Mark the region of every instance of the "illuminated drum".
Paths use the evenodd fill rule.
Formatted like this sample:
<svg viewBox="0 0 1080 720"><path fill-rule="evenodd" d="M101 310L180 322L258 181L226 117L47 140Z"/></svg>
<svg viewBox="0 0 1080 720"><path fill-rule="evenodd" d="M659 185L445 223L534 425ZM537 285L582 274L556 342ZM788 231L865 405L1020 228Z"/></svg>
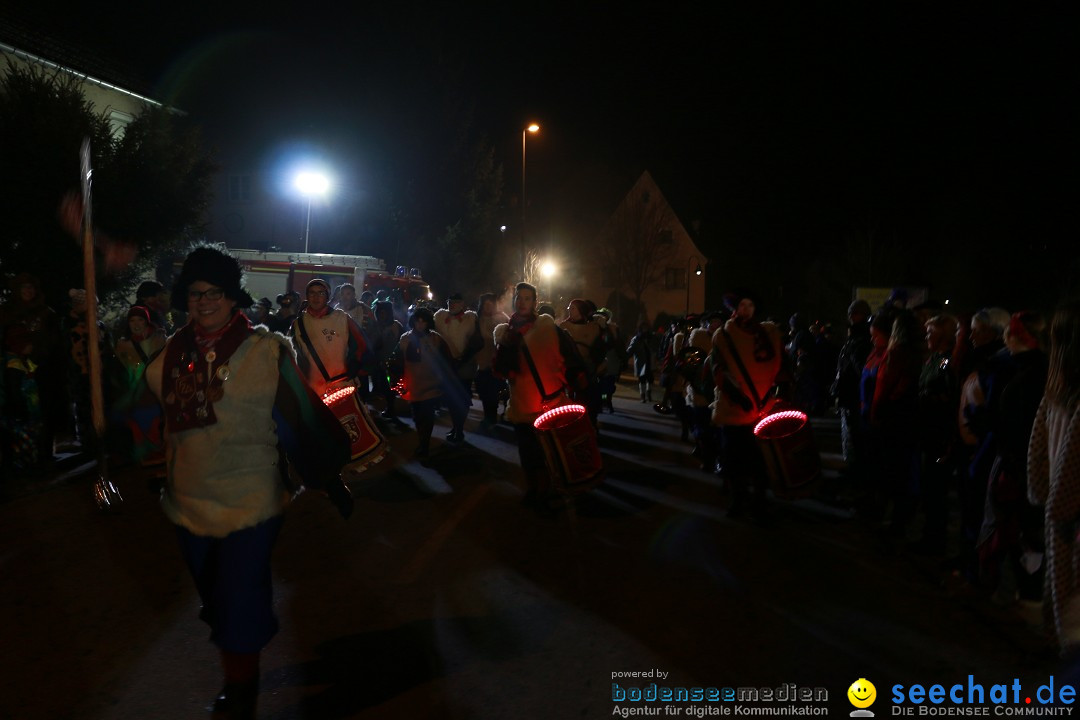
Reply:
<svg viewBox="0 0 1080 720"><path fill-rule="evenodd" d="M753 431L764 456L765 464L774 493L778 498L791 499L806 497L814 493L821 478L821 462L807 415L798 410L781 410L768 415L756 424Z"/></svg>
<svg viewBox="0 0 1080 720"><path fill-rule="evenodd" d="M336 416L349 437L351 446L351 461L345 468L359 473L369 465L380 461L387 451L388 447L384 437L371 417L366 407L357 396L355 386L347 386L329 393L321 399Z"/></svg>
<svg viewBox="0 0 1080 720"><path fill-rule="evenodd" d="M565 494L574 494L587 491L603 480L604 470L593 425L584 406L575 404L570 404L557 407L542 414L533 422L556 490Z"/></svg>

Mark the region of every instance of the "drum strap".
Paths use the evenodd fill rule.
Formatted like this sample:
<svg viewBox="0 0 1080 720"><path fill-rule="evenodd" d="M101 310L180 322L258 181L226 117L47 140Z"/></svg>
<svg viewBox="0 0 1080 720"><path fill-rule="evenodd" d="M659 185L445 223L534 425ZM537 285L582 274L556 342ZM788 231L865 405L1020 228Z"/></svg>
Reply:
<svg viewBox="0 0 1080 720"><path fill-rule="evenodd" d="M347 377L347 374L342 374L332 378L330 377L312 343L305 327L303 315L297 318L296 323L302 340L309 351L309 355L326 382L329 382Z"/></svg>
<svg viewBox="0 0 1080 720"><path fill-rule="evenodd" d="M542 382L534 361L523 339L521 345L521 349L540 394L543 401L547 402L559 396L563 392L565 385L550 395L545 392Z"/></svg>
<svg viewBox="0 0 1080 720"><path fill-rule="evenodd" d="M749 390L758 411L762 410L765 404L761 398L738 352L733 340L728 332L723 328L719 329L727 342L730 352L735 363L747 384Z"/></svg>

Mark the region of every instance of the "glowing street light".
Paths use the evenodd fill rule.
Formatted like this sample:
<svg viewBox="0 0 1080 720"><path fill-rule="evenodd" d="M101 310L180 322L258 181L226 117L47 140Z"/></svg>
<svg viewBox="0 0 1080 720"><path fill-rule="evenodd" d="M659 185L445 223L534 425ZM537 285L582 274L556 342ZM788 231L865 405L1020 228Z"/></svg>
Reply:
<svg viewBox="0 0 1080 720"><path fill-rule="evenodd" d="M553 277L556 273L557 269L556 265L552 261L547 261L542 264L541 269L541 273L544 277L549 279Z"/></svg>
<svg viewBox="0 0 1080 720"><path fill-rule="evenodd" d="M686 306L686 315L690 315L690 264L698 256L692 255L687 259L686 278L687 295ZM701 276L703 272L700 262L700 258L698 258L698 263L694 272L695 276Z"/></svg>
<svg viewBox="0 0 1080 720"><path fill-rule="evenodd" d="M311 205L313 197L323 197L329 189L329 181L326 176L315 172L299 172L294 179L294 187L307 198L307 208L304 241L304 252L308 254L310 231Z"/></svg>
<svg viewBox="0 0 1080 720"><path fill-rule="evenodd" d="M535 133L539 131L540 127L537 123L532 123L522 130L522 171L521 194L521 211L520 246L521 263L524 273L526 269L526 245L525 236L526 192L526 138L528 133Z"/></svg>

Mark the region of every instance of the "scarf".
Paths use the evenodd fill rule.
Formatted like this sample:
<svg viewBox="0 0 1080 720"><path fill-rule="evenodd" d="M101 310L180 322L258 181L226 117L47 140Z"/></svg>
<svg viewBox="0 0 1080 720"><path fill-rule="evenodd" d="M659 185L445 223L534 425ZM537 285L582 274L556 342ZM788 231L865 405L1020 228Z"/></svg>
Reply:
<svg viewBox="0 0 1080 720"><path fill-rule="evenodd" d="M736 317L735 322L735 326L740 330L748 334L753 335L754 343L753 355L756 362L767 362L772 360L776 354L776 349L770 341L768 334L762 326L760 322L752 319L744 323Z"/></svg>
<svg viewBox="0 0 1080 720"><path fill-rule="evenodd" d="M175 432L216 424L213 403L223 398L223 384L230 374L228 361L243 342L252 332L252 326L243 313L237 311L221 330L206 333L194 322L190 322L175 333L163 352L162 394L165 404L166 431Z"/></svg>

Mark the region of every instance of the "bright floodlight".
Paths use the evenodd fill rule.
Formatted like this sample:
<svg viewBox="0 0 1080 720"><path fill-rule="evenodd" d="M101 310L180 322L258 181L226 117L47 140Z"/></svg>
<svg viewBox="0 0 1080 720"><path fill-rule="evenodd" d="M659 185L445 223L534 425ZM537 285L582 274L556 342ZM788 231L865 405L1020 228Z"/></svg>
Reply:
<svg viewBox="0 0 1080 720"><path fill-rule="evenodd" d="M527 128L528 132L533 133L535 133L539 131L540 127L537 123L531 123Z"/></svg>
<svg viewBox="0 0 1080 720"><path fill-rule="evenodd" d="M544 276L548 278L552 277L556 273L557 269L554 263L548 261L543 264L541 268L541 272Z"/></svg>
<svg viewBox="0 0 1080 720"><path fill-rule="evenodd" d="M308 172L302 172L296 175L294 183L295 187L303 194L308 197L317 196L326 193L329 187L329 182L327 177L318 173Z"/></svg>

